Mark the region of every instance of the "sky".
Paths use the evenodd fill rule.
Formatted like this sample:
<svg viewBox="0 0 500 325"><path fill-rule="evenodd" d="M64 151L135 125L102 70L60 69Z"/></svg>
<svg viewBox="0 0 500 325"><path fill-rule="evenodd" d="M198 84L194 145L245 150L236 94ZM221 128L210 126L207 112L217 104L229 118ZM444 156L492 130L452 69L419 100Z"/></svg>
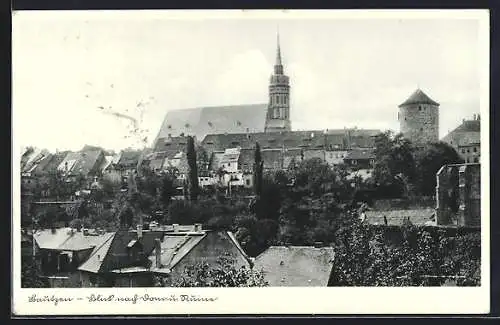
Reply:
<svg viewBox="0 0 500 325"><path fill-rule="evenodd" d="M167 111L194 107L262 103L267 103L268 84L275 58L277 29L280 35L281 50L285 72L291 79L291 117L293 129L329 129L352 127L398 131L397 107L419 87L440 105L440 137L460 124L462 120L480 112L482 64L485 58L481 56L479 20L470 18L446 18L430 15L409 16L401 14L393 14L386 17L314 14L302 15L292 12L269 12L261 15L247 12L217 13L198 12L171 14L167 12L42 12L18 12L13 15L13 132L17 144L35 146L52 150L78 150L86 144L117 150L152 143Z"/></svg>

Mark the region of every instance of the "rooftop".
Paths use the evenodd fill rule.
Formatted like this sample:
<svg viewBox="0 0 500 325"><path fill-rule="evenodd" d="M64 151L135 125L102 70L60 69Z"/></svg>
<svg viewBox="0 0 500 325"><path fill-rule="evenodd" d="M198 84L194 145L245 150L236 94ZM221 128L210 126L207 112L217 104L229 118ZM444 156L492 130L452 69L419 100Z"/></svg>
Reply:
<svg viewBox="0 0 500 325"><path fill-rule="evenodd" d="M272 246L255 258L254 270L264 270L265 281L268 281L270 286L285 286L290 287L299 286L310 287L327 286L331 275L334 256L334 251L332 247L324 247L318 248L310 246Z"/></svg>
<svg viewBox="0 0 500 325"><path fill-rule="evenodd" d="M387 226L400 226L404 224L405 219L410 221L414 225L436 225L435 210L431 208L427 208L425 209L399 210L379 211L365 211L366 218L366 222L373 225L385 225L385 218L387 221Z"/></svg>
<svg viewBox="0 0 500 325"><path fill-rule="evenodd" d="M401 104L400 103L399 107L408 105L419 104L427 104L439 106L439 103L438 103L433 100L420 89L417 89L408 99Z"/></svg>

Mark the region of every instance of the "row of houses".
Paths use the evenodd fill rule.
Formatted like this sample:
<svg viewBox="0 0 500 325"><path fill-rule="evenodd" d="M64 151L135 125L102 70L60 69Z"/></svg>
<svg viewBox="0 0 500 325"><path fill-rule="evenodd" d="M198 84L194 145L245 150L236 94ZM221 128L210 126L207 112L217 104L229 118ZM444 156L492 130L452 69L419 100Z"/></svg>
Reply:
<svg viewBox="0 0 500 325"><path fill-rule="evenodd" d="M225 231L211 231L204 229L198 224L193 225L180 225L158 226L143 230L140 224L136 230L122 230L115 232L106 232L67 228L40 230L33 234L33 247L32 256L35 260L41 273L48 281L51 287L152 287L158 280L167 285L174 285L183 275L186 268L203 262L215 267L221 256L227 256L233 261L235 268L245 267L264 271L265 280L272 286L327 286L331 275L334 255L331 247L292 246L284 247L271 247L255 258L251 258L247 255L231 232Z"/></svg>
<svg viewBox="0 0 500 325"><path fill-rule="evenodd" d="M41 183L48 182L49 177L55 175L61 176L66 182L70 182L78 180L83 180L83 187L88 188L96 178L104 175L120 180L128 176L129 173L136 169L143 153L141 150L125 150L117 154L109 153L103 149L91 146L87 146L76 152L66 151L51 153L44 149L34 148L30 147L24 149L21 158L21 176L22 184L28 188L35 186L35 183Z"/></svg>
<svg viewBox="0 0 500 325"><path fill-rule="evenodd" d="M264 171L288 170L305 160L316 158L332 166L344 164L357 174L367 177L374 164L374 154L372 148L330 151L322 149L282 148L275 149L263 148L261 154ZM248 148L235 147L211 152L204 170L199 171L199 186L210 186L220 182L226 187L229 183L233 186L253 187L252 176L255 158L255 148ZM184 178L188 171L186 156L182 150L176 153L158 152L149 155L149 166L156 172L161 172L174 167L179 174L179 178Z"/></svg>

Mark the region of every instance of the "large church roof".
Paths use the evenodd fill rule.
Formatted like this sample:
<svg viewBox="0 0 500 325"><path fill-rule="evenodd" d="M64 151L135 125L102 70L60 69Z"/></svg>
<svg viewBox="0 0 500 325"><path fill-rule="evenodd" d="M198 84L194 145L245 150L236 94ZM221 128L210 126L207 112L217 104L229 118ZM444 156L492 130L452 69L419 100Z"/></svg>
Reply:
<svg viewBox="0 0 500 325"><path fill-rule="evenodd" d="M417 89L408 99L401 104L400 103L399 107L408 105L417 104L429 104L439 106L439 103L438 103L433 100L428 96L420 89Z"/></svg>
<svg viewBox="0 0 500 325"><path fill-rule="evenodd" d="M196 108L172 110L167 113L158 134L156 142L160 139L170 136L175 137L182 134L195 136L201 141L208 134L241 133L247 133L264 132L267 108L267 104L250 104L248 105L239 105L208 107L200 107Z"/></svg>

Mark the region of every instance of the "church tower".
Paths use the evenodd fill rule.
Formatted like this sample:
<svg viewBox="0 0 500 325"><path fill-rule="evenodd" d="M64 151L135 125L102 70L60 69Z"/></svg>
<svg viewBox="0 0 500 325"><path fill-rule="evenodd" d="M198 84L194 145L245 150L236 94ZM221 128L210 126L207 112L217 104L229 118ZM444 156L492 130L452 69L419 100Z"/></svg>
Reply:
<svg viewBox="0 0 500 325"><path fill-rule="evenodd" d="M279 32L277 35L277 44L276 61L274 67L274 73L270 76L269 93L269 100L265 128L265 132L272 132L291 131L290 112L290 92L289 77L284 74L284 70L282 62L279 37Z"/></svg>

